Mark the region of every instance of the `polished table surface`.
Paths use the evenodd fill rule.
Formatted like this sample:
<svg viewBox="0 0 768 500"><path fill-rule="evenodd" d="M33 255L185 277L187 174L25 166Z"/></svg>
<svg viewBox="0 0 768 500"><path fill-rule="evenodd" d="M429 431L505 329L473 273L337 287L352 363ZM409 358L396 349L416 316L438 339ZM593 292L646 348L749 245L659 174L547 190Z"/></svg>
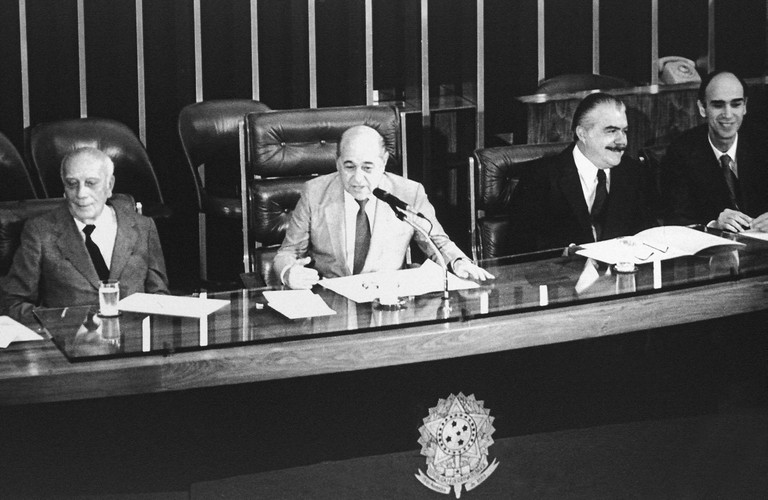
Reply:
<svg viewBox="0 0 768 500"><path fill-rule="evenodd" d="M264 305L263 290L239 290L208 295L229 300L229 305L201 320L123 312L119 318L99 318L90 307L37 310L43 334L53 341L14 343L0 354L0 404L19 404L127 395L233 384L346 371L465 356L630 332L768 309L768 242L730 235L747 246L717 248L695 255L661 262L660 281L651 264L640 264L635 273L621 273L578 256L555 251L493 260L482 263L497 279L476 289L451 292L449 317L442 317L442 298L440 292L407 299L404 310L379 310L371 303L358 304L320 287L316 291L337 314L290 321Z"/></svg>

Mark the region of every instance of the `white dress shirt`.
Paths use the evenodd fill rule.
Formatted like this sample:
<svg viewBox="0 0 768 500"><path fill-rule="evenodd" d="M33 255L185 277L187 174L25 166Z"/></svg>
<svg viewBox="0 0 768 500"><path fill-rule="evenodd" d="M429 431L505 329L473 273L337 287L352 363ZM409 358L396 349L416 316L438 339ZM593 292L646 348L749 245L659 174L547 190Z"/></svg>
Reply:
<svg viewBox="0 0 768 500"><path fill-rule="evenodd" d="M103 210L94 223L95 228L91 235L93 242L97 245L108 268L111 268L111 260L114 248L117 232L117 222L114 210L111 206L105 205ZM76 218L73 218L80 233L81 238L85 241L85 235L82 231L86 225Z"/></svg>
<svg viewBox="0 0 768 500"><path fill-rule="evenodd" d="M578 146L573 148L573 156L578 172L584 198L588 208L591 213L595 198L598 181L597 177L598 169L580 150ZM604 169L606 176L606 191L610 193L610 169ZM592 228L593 238L597 239L596 231L593 224Z"/></svg>
<svg viewBox="0 0 768 500"><path fill-rule="evenodd" d="M738 169L736 159L737 148L738 138L738 134L737 134L732 145L727 151L723 152L716 148L708 134L708 140L711 147L717 159L719 164L722 156L727 154L731 159L730 168L736 176L738 180Z"/></svg>

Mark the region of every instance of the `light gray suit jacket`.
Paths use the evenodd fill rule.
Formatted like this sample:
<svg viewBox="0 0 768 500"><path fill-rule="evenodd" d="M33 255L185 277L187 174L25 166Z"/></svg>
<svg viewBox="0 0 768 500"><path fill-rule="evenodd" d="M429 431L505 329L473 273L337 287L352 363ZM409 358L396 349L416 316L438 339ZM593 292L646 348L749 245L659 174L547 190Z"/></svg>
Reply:
<svg viewBox="0 0 768 500"><path fill-rule="evenodd" d="M63 199L62 205L48 213L27 221L22 232L20 246L17 250L9 273L0 282L0 309L14 318L25 321L32 319L31 311L37 305L45 307L61 307L91 304L98 304L99 278L90 258L81 235ZM164 259L156 227L153 220L118 206L114 206L117 222L117 233L110 266L110 278L119 280L121 299L136 292L159 293L169 293Z"/></svg>
<svg viewBox="0 0 768 500"><path fill-rule="evenodd" d="M346 236L343 186L338 172L312 179L305 184L301 197L294 211L282 244L274 260L274 268L279 276L298 259L309 256L314 260L314 267L322 277L335 277L349 275L351 266L346 257ZM396 270L403 267L407 248L414 237L423 252L432 259L436 260L434 253L425 239L407 223L398 219L392 209L384 202L377 200L369 251L362 273L386 270ZM448 264L461 257L468 258L449 238L437 220L434 208L429 201L421 184L394 174L384 173L379 187L406 202L415 210L424 214L433 224L431 235L433 240Z"/></svg>

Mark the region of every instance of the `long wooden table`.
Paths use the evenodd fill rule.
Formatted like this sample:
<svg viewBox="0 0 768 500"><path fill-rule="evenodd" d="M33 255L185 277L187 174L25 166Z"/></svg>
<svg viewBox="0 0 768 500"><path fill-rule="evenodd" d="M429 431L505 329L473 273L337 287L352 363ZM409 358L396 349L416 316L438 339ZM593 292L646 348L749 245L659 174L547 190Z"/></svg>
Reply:
<svg viewBox="0 0 768 500"><path fill-rule="evenodd" d="M478 303L489 298L454 292L454 314L448 321L421 321L385 324L366 323L364 328L321 331L315 336L308 320L273 319L262 324L255 320L250 326L251 334L276 330L275 341L244 342L240 345L120 358L70 362L52 341L15 343L0 353L0 405L16 405L153 393L281 379L447 359L620 334L768 310L768 251L765 243L749 243L756 251L742 255L742 273L729 275L727 269L718 275L708 268L709 258L692 257L686 262L666 264L665 278L672 283L671 289L653 290L646 276L652 272L649 266L641 267L636 293L617 294L609 287L594 296L576 300L564 296L543 307L529 304L538 285L531 272L545 270L546 279L581 268L583 261L581 257L559 258L497 266L498 282L493 285L498 303L486 314L475 313ZM426 313L433 317L440 294L424 303ZM292 329L307 331L291 340L279 339ZM511 304L513 296L525 295L516 308ZM240 335L238 324L227 325L235 335ZM698 281L688 287L680 283ZM337 321L346 321L341 313ZM528 287L522 292L520 282ZM568 282L560 290L568 290Z"/></svg>

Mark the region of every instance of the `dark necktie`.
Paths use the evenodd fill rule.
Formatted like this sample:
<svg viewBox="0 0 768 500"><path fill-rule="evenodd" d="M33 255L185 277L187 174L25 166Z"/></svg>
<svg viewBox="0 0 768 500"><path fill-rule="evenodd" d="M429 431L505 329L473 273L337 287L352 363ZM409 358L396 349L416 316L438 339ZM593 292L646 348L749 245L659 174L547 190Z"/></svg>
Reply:
<svg viewBox="0 0 768 500"><path fill-rule="evenodd" d="M731 164L732 160L729 155L725 154L720 157L720 161L726 183L728 187L729 195L731 203L731 208L739 210L739 205L738 201L739 197L738 180L735 174L731 168Z"/></svg>
<svg viewBox="0 0 768 500"><path fill-rule="evenodd" d="M363 200L356 200L360 207L357 214L356 219L355 240L353 274L359 274L363 267L369 250L371 234L367 214L365 209L368 199Z"/></svg>
<svg viewBox="0 0 768 500"><path fill-rule="evenodd" d="M109 279L109 270L102 255L98 246L92 241L91 234L95 229L95 225L89 224L83 228L84 235L86 235L85 244L91 259L97 272L99 279L103 281Z"/></svg>
<svg viewBox="0 0 768 500"><path fill-rule="evenodd" d="M601 240L603 221L603 211L608 194L606 183L606 175L604 169L598 169L597 176L597 181L598 181L595 193L595 198L592 206L591 215L592 223L595 229L596 236L596 240Z"/></svg>

